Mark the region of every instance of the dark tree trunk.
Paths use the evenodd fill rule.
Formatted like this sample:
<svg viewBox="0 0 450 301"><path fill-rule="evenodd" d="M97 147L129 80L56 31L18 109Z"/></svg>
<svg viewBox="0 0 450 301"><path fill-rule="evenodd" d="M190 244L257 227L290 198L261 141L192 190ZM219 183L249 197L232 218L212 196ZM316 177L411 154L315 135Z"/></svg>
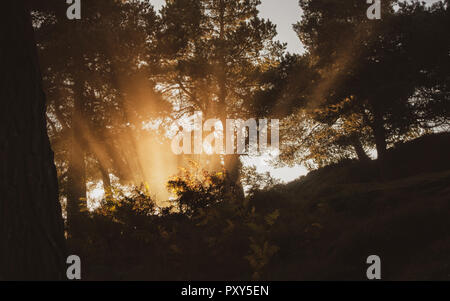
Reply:
<svg viewBox="0 0 450 301"><path fill-rule="evenodd" d="M360 140L357 137L353 142L353 147L358 157L358 160L363 161L370 161L370 158L365 151L362 145Z"/></svg>
<svg viewBox="0 0 450 301"><path fill-rule="evenodd" d="M226 119L228 118L227 89L227 77L225 55L222 48L219 48L219 55L220 59L219 64L218 81L219 89L218 96L219 102L218 100L217 116L221 116L222 125L224 130L223 134L226 138ZM235 154L225 154L224 159L224 168L227 174L227 179L234 190L237 198L244 198L244 191L240 181L240 175L242 166L239 155ZM226 6L225 2L221 0L219 4L219 28L219 38L222 42L225 37L225 14Z"/></svg>
<svg viewBox="0 0 450 301"><path fill-rule="evenodd" d="M0 54L1 67L0 72L0 197L0 279L53 280L63 279L65 274L65 248L63 223L58 195L57 177L52 152L46 130L45 105L45 97L43 92L35 41L29 13L24 0L2 1L0 21L0 41L1 45Z"/></svg>
<svg viewBox="0 0 450 301"><path fill-rule="evenodd" d="M72 139L71 147L69 157L68 177L67 196L67 221L69 233L72 237L79 237L82 231L81 229L83 224L82 217L83 213L85 213L87 209L86 198L86 182L85 159L83 146L79 142L74 135Z"/></svg>
<svg viewBox="0 0 450 301"><path fill-rule="evenodd" d="M71 143L69 152L68 173L67 204L67 221L69 233L73 238L80 237L82 232L83 220L83 214L87 211L86 188L86 173L85 156L86 144L84 140L83 111L83 87L82 80L76 77L74 88L74 107L71 120Z"/></svg>
<svg viewBox="0 0 450 301"><path fill-rule="evenodd" d="M111 195L112 191L112 186L110 176L107 168L105 168L100 162L99 164L99 168L102 178L103 186L105 194L110 195Z"/></svg>
<svg viewBox="0 0 450 301"><path fill-rule="evenodd" d="M241 183L241 174L242 164L240 160L240 155L234 154L236 155L225 155L224 162L224 168L226 172L227 180L231 186L234 190L235 195L237 199L244 199L244 191L243 187Z"/></svg>
<svg viewBox="0 0 450 301"><path fill-rule="evenodd" d="M382 124L375 124L374 133L376 146L378 157L378 159L383 160L385 157L387 149L386 137L385 130Z"/></svg>
<svg viewBox="0 0 450 301"><path fill-rule="evenodd" d="M375 139L376 149L377 149L378 159L383 160L385 157L387 150L386 135L386 131L384 127L384 123L382 114L375 109L374 115L374 119L372 123L372 128Z"/></svg>

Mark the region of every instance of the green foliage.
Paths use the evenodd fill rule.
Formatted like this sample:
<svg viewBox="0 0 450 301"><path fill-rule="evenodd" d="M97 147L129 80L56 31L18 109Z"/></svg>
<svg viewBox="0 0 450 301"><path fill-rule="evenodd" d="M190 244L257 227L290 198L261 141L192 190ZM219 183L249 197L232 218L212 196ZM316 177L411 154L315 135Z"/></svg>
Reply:
<svg viewBox="0 0 450 301"><path fill-rule="evenodd" d="M191 216L198 212L199 209L204 209L216 203L225 201L230 197L225 188L225 172L211 173L205 170L201 170L198 164L193 161L191 161L188 168L182 168L181 172L182 174L168 181L167 186L170 192L177 197L172 201L180 213Z"/></svg>
<svg viewBox="0 0 450 301"><path fill-rule="evenodd" d="M247 195L251 196L261 190L268 189L272 188L280 183L280 181L272 177L269 172L263 173L258 173L255 166L250 166L248 167L243 167L242 172L242 176L241 181L243 186L246 191Z"/></svg>
<svg viewBox="0 0 450 301"><path fill-rule="evenodd" d="M264 271L273 256L279 251L279 247L270 242L270 231L279 217L280 213L278 209L271 213L264 216L256 214L255 207L252 207L247 225L253 232L250 238L250 254L245 257L248 261L253 270L252 276L253 280L259 280L264 276L265 279L268 275L264 275Z"/></svg>

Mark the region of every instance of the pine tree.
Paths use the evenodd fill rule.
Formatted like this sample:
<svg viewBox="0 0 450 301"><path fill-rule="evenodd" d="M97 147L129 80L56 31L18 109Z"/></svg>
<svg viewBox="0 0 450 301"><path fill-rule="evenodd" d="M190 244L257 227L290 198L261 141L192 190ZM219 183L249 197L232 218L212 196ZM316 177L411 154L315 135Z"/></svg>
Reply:
<svg viewBox="0 0 450 301"><path fill-rule="evenodd" d="M259 17L257 7L261 1L253 0L171 0L162 8L162 19L163 29L159 40L162 48L161 53L165 53L164 59L166 70L165 91L177 107L176 118L200 110L206 118L218 118L225 127L227 118L240 119L244 120L251 116L254 109L251 99L255 93L263 88L259 81L261 74L271 66L277 64L284 46L274 41L276 29L272 23ZM238 155L226 155L224 161L228 176L232 183L239 185L240 160ZM220 162L217 157L214 162Z"/></svg>

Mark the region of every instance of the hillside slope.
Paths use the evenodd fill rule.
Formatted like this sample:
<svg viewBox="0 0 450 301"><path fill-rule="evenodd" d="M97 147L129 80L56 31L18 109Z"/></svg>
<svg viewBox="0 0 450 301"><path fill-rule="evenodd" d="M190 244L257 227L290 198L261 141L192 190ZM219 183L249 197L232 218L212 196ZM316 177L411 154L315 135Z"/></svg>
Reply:
<svg viewBox="0 0 450 301"><path fill-rule="evenodd" d="M450 159L450 135L446 133L423 137L390 150L388 159L384 162L373 161L368 163L347 162L315 171L296 181L256 195L253 201L257 208L268 212L277 206L281 211L280 219L272 233L272 239L280 249L270 264L269 279L277 280L366 280L366 260L369 255L379 255L382 262L382 277L386 280L450 280Z"/></svg>

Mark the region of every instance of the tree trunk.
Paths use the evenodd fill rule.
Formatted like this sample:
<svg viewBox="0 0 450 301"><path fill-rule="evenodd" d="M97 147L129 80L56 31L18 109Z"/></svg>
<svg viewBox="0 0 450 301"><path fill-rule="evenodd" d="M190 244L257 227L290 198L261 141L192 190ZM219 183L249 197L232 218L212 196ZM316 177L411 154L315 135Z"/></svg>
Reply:
<svg viewBox="0 0 450 301"><path fill-rule="evenodd" d="M103 187L105 194L110 196L112 193L112 186L110 176L107 168L105 168L100 162L99 164L99 169L102 177Z"/></svg>
<svg viewBox="0 0 450 301"><path fill-rule="evenodd" d="M72 137L72 141L69 153L68 181L67 194L67 221L69 234L73 237L79 237L82 231L81 229L83 224L82 217L83 213L87 211L86 196L86 183L85 158L83 146L79 142L76 137Z"/></svg>
<svg viewBox="0 0 450 301"><path fill-rule="evenodd" d="M240 160L240 155L234 154L236 155L225 155L224 160L224 168L226 172L227 180L228 182L234 190L235 195L237 199L244 199L244 191L243 187L241 183L241 174L242 164Z"/></svg>
<svg viewBox="0 0 450 301"><path fill-rule="evenodd" d="M30 15L24 0L2 1L0 42L2 46L0 53L1 68L0 83L0 163L0 280L54 280L63 279L65 275L65 247L63 223L58 195L57 176L47 132L45 113L45 96L42 89L42 84Z"/></svg>
<svg viewBox="0 0 450 301"><path fill-rule="evenodd" d="M374 120L372 123L372 129L374 134L376 147L378 156L378 159L383 160L385 157L387 150L386 135L386 131L384 127L384 123L382 115L379 111L375 109L374 116Z"/></svg>
<svg viewBox="0 0 450 301"><path fill-rule="evenodd" d="M83 138L85 128L83 126L83 86L81 78L76 78L74 88L74 107L71 120L71 143L69 152L68 173L67 204L67 221L69 233L73 238L80 236L82 232L83 220L83 215L87 210L87 202L86 197L87 193L86 186L86 176L85 153L86 145Z"/></svg>
<svg viewBox="0 0 450 301"><path fill-rule="evenodd" d="M226 82L227 80L225 56L222 48L218 48L220 52L219 56L220 60L219 64L218 81L219 88L218 99L219 99L218 104L217 113L221 118L223 129L223 135L226 140L226 119L228 118L227 91L227 86ZM227 179L229 183L235 191L236 198L244 198L244 190L240 180L242 164L240 160L240 155L234 154L224 154L224 168L226 172ZM221 0L219 4L220 13L219 14L219 37L220 41L223 41L225 33L225 11L226 7L225 2Z"/></svg>
<svg viewBox="0 0 450 301"><path fill-rule="evenodd" d="M370 161L370 158L365 151L362 145L360 140L357 137L352 144L355 151L358 157L358 160L363 161Z"/></svg>

